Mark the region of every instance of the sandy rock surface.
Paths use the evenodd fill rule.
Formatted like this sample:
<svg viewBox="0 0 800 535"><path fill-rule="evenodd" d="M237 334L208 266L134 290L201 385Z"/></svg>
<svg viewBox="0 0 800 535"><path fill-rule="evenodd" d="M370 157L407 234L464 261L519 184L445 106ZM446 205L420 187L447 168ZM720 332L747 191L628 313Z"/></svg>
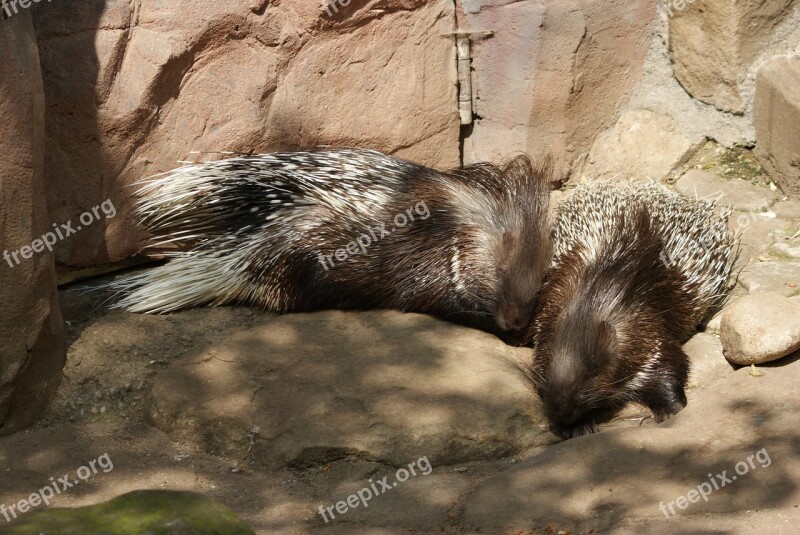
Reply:
<svg viewBox="0 0 800 535"><path fill-rule="evenodd" d="M687 162L692 155L705 143L705 137L698 135L688 139L669 116L658 114L648 110L635 110L624 113L613 127L599 136L593 146L585 166L581 170L580 174L592 179L615 180L648 180L659 181Z"/></svg>
<svg viewBox="0 0 800 535"><path fill-rule="evenodd" d="M766 291L775 292L787 297L791 297L800 293L800 264L792 262L784 262L769 261L752 264L743 269L739 278L740 284L749 292L761 292Z"/></svg>
<svg viewBox="0 0 800 535"><path fill-rule="evenodd" d="M673 63L676 77L692 96L723 111L742 114L748 106L753 91L752 86L743 81L753 77L753 64L758 58L781 51L787 33L796 28L792 19L796 14L792 7L795 0L747 0L731 3L726 0L704 0L700 2L668 2L667 7L670 23L671 58Z"/></svg>
<svg viewBox="0 0 800 535"><path fill-rule="evenodd" d="M156 318L93 309L103 300L78 290L61 294L68 314L70 350L65 379L45 422L28 432L0 440L0 458L7 469L0 481L0 504L22 499L57 474L70 474L106 452L114 463L113 471L99 473L54 500L56 507L97 504L134 489L172 489L196 492L223 503L260 534L441 533L622 533L644 529L655 534L706 530L718 516L732 533L747 533L748 525L786 534L786 522L797 517L800 462L795 450L799 408L793 394L800 370L795 356L758 368L758 377L748 368L735 369L724 359L718 337L701 332L683 347L692 360L688 407L665 424L656 425L643 408L630 407L602 426L599 434L562 442L548 432L537 402L513 366L528 350L510 348L492 336L415 314L330 312L277 316L242 308L199 309ZM724 474L731 482L707 494L708 502L692 492L709 480L708 474ZM365 508L356 496L374 484L379 489ZM413 463L417 474L403 473Z"/></svg>
<svg viewBox="0 0 800 535"><path fill-rule="evenodd" d="M506 457L552 440L537 409L530 388L513 363L527 358L530 350L509 348L490 335L441 322L421 315L380 312L364 313L326 312L314 314L295 314L261 322L202 351L191 351L157 376L150 395L149 418L159 429L209 452L242 457L269 469L318 466L349 456L388 462L399 466L418 455L426 455L435 466Z"/></svg>
<svg viewBox="0 0 800 535"><path fill-rule="evenodd" d="M795 393L800 374L797 352L755 368L734 366L725 360L717 326L697 335L683 347L692 362L687 408L659 426L644 408L631 405L600 427L601 433L563 442L549 432L539 405L515 367L529 350L510 348L492 336L424 316L391 312L327 312L278 316L244 308L197 309L161 317L109 312L101 307L106 295L77 286L61 292L61 305L66 314L69 350L63 383L43 422L26 432L0 439L0 503L13 504L61 474L71 474L106 453L114 463L113 470L96 474L55 498L52 505L71 507L101 503L133 489L189 490L225 504L259 534L442 533L706 533L793 533L800 503L800 457L797 452L800 407ZM772 286L788 289L787 278L800 263L771 255L773 243L793 245L794 218L776 218L782 226L762 236L764 252L744 273L718 324L729 311L751 299L763 304L741 318L745 329L778 317L768 333L745 332L749 344L780 343L772 335L789 326L782 296L761 293ZM782 266L776 279L756 287L752 272Z"/></svg>

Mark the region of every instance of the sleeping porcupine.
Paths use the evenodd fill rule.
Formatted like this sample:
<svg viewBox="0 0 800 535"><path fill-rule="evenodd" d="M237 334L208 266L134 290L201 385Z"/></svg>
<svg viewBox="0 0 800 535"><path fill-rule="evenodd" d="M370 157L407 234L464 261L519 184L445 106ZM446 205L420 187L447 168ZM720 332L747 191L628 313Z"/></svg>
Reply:
<svg viewBox="0 0 800 535"><path fill-rule="evenodd" d="M690 362L681 347L723 302L730 288L731 273L738 254L735 238L726 225L731 210L720 211L710 202L686 199L656 184L620 186L597 182L580 188L559 206L554 231L555 255L539 296L537 310L527 335L534 345L534 360L526 372L542 402L553 432L565 439L597 431L596 420L628 402L640 403L651 409L658 423L681 410L686 404L685 388Z"/></svg>
<svg viewBox="0 0 800 535"><path fill-rule="evenodd" d="M517 156L502 168L485 162L444 173L371 150L320 150L256 155L185 166L150 180L138 192L137 214L143 227L155 236L153 246L175 245L169 263L115 285L124 297L115 305L133 312L164 313L198 305L254 304L276 312L303 311L327 308L386 308L426 313L495 332L523 330L530 322L537 294L552 254L548 216L550 163L535 168L527 156ZM348 255L332 254L345 249Z"/></svg>

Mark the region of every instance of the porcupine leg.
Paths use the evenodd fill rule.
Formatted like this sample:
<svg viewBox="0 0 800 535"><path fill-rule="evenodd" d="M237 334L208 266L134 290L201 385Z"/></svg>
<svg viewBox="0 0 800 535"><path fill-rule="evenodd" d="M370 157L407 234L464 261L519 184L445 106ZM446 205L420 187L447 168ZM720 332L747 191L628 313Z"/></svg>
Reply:
<svg viewBox="0 0 800 535"><path fill-rule="evenodd" d="M687 402L685 387L688 378L689 366L689 358L678 346L668 349L669 354L664 356L679 365L671 369L667 375L652 377L650 382L643 388L639 395L639 401L650 409L656 422L661 423L680 411L686 406Z"/></svg>

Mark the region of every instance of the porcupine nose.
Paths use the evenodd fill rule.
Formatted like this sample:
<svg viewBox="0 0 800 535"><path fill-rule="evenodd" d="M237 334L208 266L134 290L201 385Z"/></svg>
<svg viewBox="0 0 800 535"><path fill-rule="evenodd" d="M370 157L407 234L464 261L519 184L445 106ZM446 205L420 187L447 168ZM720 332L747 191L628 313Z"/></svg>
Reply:
<svg viewBox="0 0 800 535"><path fill-rule="evenodd" d="M549 407L549 412L551 419L564 425L569 425L575 423L582 415L581 411L578 408L571 404L564 403Z"/></svg>
<svg viewBox="0 0 800 535"><path fill-rule="evenodd" d="M505 331L518 331L523 329L528 326L530 318L528 313L523 311L520 307L501 307L497 315L496 321L497 321L499 327Z"/></svg>

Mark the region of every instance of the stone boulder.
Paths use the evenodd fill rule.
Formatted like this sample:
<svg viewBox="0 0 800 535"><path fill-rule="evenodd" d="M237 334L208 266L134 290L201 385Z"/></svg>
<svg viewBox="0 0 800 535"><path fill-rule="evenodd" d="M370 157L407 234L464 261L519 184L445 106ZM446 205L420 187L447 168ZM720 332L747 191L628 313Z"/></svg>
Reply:
<svg viewBox="0 0 800 535"><path fill-rule="evenodd" d="M676 2L672 0L666 3L669 16L669 32L670 54L676 78L693 97L726 112L743 113L748 106L747 95L742 86L742 81L747 78L752 64L773 40L776 28L793 14L796 0L700 0Z"/></svg>
<svg viewBox="0 0 800 535"><path fill-rule="evenodd" d="M756 153L759 157L764 167L784 192L796 198L800 197L800 55L789 57L778 57L766 63L759 69L756 81L756 91L754 113L757 137Z"/></svg>
<svg viewBox="0 0 800 535"><path fill-rule="evenodd" d="M552 440L532 392L514 363L530 357L530 349L510 348L491 335L419 315L385 311L359 313L332 311L309 314L292 314L261 321L210 348L185 355L155 378L150 398L149 419L160 430L203 451L242 459L269 470L321 465L348 457L379 460L399 467L425 454L433 466L504 457Z"/></svg>
<svg viewBox="0 0 800 535"><path fill-rule="evenodd" d="M760 364L782 358L800 349L800 304L780 294L769 292L759 292L741 298L726 309L722 319L720 335L726 358L733 363L740 365Z"/></svg>
<svg viewBox="0 0 800 535"><path fill-rule="evenodd" d="M719 338L707 333L698 333L683 346L684 351L690 359L690 373L687 385L687 389L704 388L725 377L734 371L734 367L730 365L724 357L722 344Z"/></svg>
<svg viewBox="0 0 800 535"><path fill-rule="evenodd" d="M0 242L4 251L0 266L0 337L3 341L0 351L0 433L10 432L33 422L58 383L65 358L63 326L57 300L53 257L40 238L53 229L49 225L43 176L45 107L37 46L29 11L22 11L8 19L0 19L0 50L2 54L0 65L0 158L0 202L2 217L0 228Z"/></svg>

